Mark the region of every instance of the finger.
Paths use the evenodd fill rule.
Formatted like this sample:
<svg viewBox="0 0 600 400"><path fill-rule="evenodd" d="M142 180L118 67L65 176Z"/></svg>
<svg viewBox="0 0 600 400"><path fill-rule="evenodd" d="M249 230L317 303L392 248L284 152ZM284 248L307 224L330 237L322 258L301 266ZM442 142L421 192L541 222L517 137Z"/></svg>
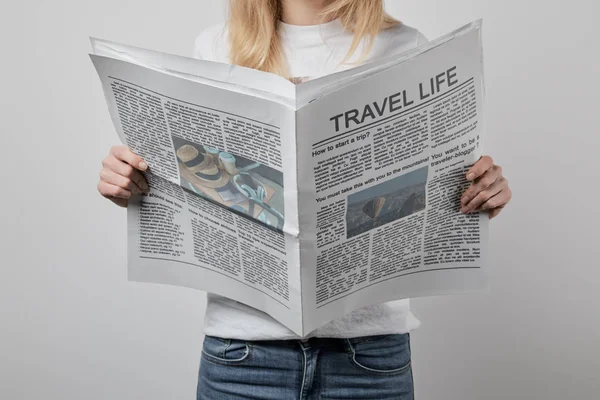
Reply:
<svg viewBox="0 0 600 400"><path fill-rule="evenodd" d="M138 187L143 191L141 192L147 192L150 190L146 178L137 170L133 170L132 174L130 175L130 179L134 181Z"/></svg>
<svg viewBox="0 0 600 400"><path fill-rule="evenodd" d="M148 168L147 164L141 157L134 153L125 146L115 146L111 148L110 154L114 156L118 159L126 163L139 170L144 171Z"/></svg>
<svg viewBox="0 0 600 400"><path fill-rule="evenodd" d="M482 204L477 209L478 211L483 210L489 210L497 208L503 208L507 204L510 199L512 194L508 186L504 186L502 190L495 195L490 198Z"/></svg>
<svg viewBox="0 0 600 400"><path fill-rule="evenodd" d="M142 194L142 189L130 178L116 173L110 169L104 167L100 172L100 178L101 180L110 184L118 186L122 188L127 189L132 192L138 194Z"/></svg>
<svg viewBox="0 0 600 400"><path fill-rule="evenodd" d="M475 210L484 203L507 187L501 181L497 181L484 190L480 192L467 204L462 206L460 210L463 213L468 213Z"/></svg>
<svg viewBox="0 0 600 400"><path fill-rule="evenodd" d="M471 181L481 176L494 165L492 158L488 156L483 156L470 168L466 175L466 180Z"/></svg>
<svg viewBox="0 0 600 400"><path fill-rule="evenodd" d="M113 197L117 198L128 199L131 197L132 193L130 190L114 185L104 181L100 181L98 184L98 190L103 197L109 198Z"/></svg>
<svg viewBox="0 0 600 400"><path fill-rule="evenodd" d="M115 173L128 178L135 182L140 189L145 192L149 191L149 187L145 178L142 173L137 170L130 165L118 159L114 155L110 155L102 161L103 166L115 172Z"/></svg>
<svg viewBox="0 0 600 400"><path fill-rule="evenodd" d="M109 200L110 200L117 205L121 207L127 207L128 203L128 200L126 199L110 197Z"/></svg>
<svg viewBox="0 0 600 400"><path fill-rule="evenodd" d="M474 182L470 186L464 193L461 198L461 207L467 204L481 192L491 186L501 175L501 168L498 166L494 166L486 172Z"/></svg>

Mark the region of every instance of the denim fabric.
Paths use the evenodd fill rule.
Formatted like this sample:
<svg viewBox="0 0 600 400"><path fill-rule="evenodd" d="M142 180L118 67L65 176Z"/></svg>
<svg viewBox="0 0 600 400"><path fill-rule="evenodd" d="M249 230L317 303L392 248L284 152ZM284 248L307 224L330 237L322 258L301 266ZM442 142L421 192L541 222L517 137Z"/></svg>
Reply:
<svg viewBox="0 0 600 400"><path fill-rule="evenodd" d="M307 340L267 341L243 341L206 336L200 365L197 400L227 400L250 399L279 400L378 399L414 400L409 334L391 334L347 339L312 338Z"/></svg>

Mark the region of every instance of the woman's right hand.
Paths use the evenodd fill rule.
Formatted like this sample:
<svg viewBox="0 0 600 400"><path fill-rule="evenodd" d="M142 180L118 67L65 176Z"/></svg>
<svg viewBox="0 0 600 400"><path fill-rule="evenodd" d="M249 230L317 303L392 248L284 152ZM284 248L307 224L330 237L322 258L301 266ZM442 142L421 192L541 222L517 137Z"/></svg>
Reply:
<svg viewBox="0 0 600 400"><path fill-rule="evenodd" d="M133 195L131 193L140 194L149 190L146 180L140 171L146 171L148 167L147 163L139 156L134 153L125 146L115 146L111 148L109 155L101 162L103 167L100 173L100 180L98 184L98 190L101 195L122 207L127 207L128 199Z"/></svg>

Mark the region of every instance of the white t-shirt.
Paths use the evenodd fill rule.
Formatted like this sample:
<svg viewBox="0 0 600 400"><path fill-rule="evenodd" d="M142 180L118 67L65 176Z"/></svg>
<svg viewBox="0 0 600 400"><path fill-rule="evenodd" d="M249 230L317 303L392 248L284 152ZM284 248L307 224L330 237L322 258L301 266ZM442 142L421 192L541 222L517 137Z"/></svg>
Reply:
<svg viewBox="0 0 600 400"><path fill-rule="evenodd" d="M325 24L310 26L299 26L280 23L279 30L290 74L296 83L353 67L352 62L360 56L366 40L361 43L353 56L344 65L340 65L352 43L353 34L344 30L340 21L336 20ZM265 313L236 301L213 294L207 294L207 308L204 323L204 334L233 339L254 340L278 339L298 339L297 335ZM408 332L418 327L420 323L410 311L409 299L369 306L349 313L310 333L307 337L324 337L343 338ZM379 32L365 62L383 56L401 53L414 48L426 41L425 37L417 30L405 25L401 25ZM228 63L228 50L227 31L224 23L206 29L195 40L194 57L217 62Z"/></svg>

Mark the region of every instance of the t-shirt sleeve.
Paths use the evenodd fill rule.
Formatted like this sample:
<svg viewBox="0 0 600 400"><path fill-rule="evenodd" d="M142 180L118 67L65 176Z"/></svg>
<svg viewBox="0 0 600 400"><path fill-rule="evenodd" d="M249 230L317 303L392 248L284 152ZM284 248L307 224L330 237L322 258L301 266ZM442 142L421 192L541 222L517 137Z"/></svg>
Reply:
<svg viewBox="0 0 600 400"><path fill-rule="evenodd" d="M427 43L429 42L425 35L424 35L419 31L417 31L417 44L416 42L417 47Z"/></svg>
<svg viewBox="0 0 600 400"><path fill-rule="evenodd" d="M207 30L205 29L198 35L194 41L193 51L192 54L193 58L202 59L206 59L207 50L206 46L208 38L207 37Z"/></svg>
<svg viewBox="0 0 600 400"><path fill-rule="evenodd" d="M203 58L199 49L198 48L198 37L197 37L194 42L194 45L192 51L192 57L198 59L203 59Z"/></svg>
<svg viewBox="0 0 600 400"><path fill-rule="evenodd" d="M195 39L192 54L194 58L211 61L226 62L227 56L227 41L225 35L225 29L224 24L217 24L209 27L203 30Z"/></svg>
<svg viewBox="0 0 600 400"><path fill-rule="evenodd" d="M405 24L401 24L386 31L385 34L388 38L386 49L386 54L400 54L413 49L428 42L427 38L418 30Z"/></svg>

